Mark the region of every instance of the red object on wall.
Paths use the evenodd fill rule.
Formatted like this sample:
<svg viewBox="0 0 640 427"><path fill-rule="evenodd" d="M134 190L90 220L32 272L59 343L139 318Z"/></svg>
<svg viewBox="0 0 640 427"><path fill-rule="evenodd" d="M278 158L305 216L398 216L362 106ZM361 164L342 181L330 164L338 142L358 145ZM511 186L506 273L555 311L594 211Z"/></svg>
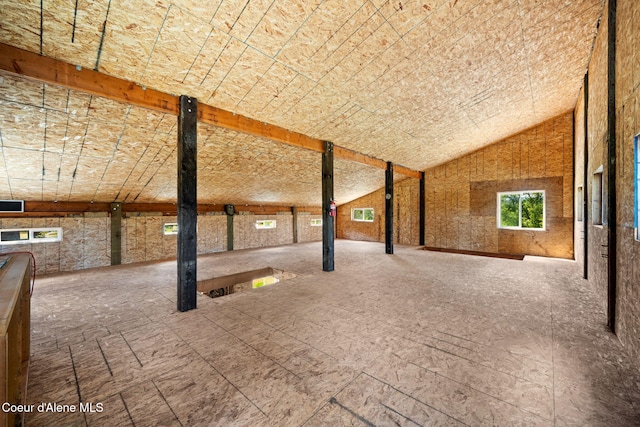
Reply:
<svg viewBox="0 0 640 427"><path fill-rule="evenodd" d="M333 217L336 217L337 213L337 207L335 201L332 200L329 205L329 215Z"/></svg>

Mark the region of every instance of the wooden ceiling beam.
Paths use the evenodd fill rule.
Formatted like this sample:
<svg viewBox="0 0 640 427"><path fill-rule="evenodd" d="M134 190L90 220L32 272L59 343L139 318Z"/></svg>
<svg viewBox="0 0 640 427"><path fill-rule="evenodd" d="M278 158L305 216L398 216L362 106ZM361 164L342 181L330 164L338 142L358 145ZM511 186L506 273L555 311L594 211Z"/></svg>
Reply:
<svg viewBox="0 0 640 427"><path fill-rule="evenodd" d="M416 171L406 167L400 165L394 164L394 171L395 173L404 175L413 178L417 179L421 179L422 175L421 171Z"/></svg>
<svg viewBox="0 0 640 427"><path fill-rule="evenodd" d="M94 203L90 202L52 202L30 201L24 201L24 209L25 213L44 212L50 213L53 212L79 212L77 213L86 212L106 212L110 211L110 203L102 202L98 202Z"/></svg>
<svg viewBox="0 0 640 427"><path fill-rule="evenodd" d="M83 92L121 102L174 115L178 115L178 97L173 95L145 87L129 81L44 56L2 43L0 43L0 69L19 76ZM198 103L198 119L203 122L224 128L245 133L302 148L322 153L324 149L324 141L317 139L270 124L205 104ZM334 145L334 154L336 158L353 161L386 170L386 161ZM419 178L420 172L403 167L396 167L396 173Z"/></svg>
<svg viewBox="0 0 640 427"><path fill-rule="evenodd" d="M178 97L155 90L146 88L137 84L92 70L84 68L8 45L0 43L0 68L5 71L34 80L64 87L102 97L166 113L177 115L178 111Z"/></svg>
<svg viewBox="0 0 640 427"><path fill-rule="evenodd" d="M5 217L39 217L64 216L67 214L80 214L88 212L110 212L111 208L111 203L103 202L57 202L25 201L23 213L0 213L0 218ZM123 213L141 213L158 212L167 214L177 214L177 206L173 203L122 203L121 208ZM236 212L251 212L255 214L275 214L279 212L292 212L292 206L252 205L235 205ZM197 208L198 213L221 212L225 212L224 204L199 204ZM321 207L297 206L299 212L308 212L314 214L321 213Z"/></svg>
<svg viewBox="0 0 640 427"><path fill-rule="evenodd" d="M322 153L324 150L324 144L322 140L312 138L302 134L290 131L281 127L252 119L242 115L237 114L215 107L205 104L198 104L198 119L205 123L240 132L245 133L298 147Z"/></svg>

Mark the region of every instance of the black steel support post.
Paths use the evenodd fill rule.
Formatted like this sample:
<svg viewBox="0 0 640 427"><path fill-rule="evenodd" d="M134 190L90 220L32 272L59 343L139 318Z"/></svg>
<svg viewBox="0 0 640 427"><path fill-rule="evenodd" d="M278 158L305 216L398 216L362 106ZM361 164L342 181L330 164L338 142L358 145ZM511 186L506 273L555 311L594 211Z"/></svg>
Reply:
<svg viewBox="0 0 640 427"><path fill-rule="evenodd" d="M617 292L617 212L616 205L617 201L616 192L616 92L615 88L616 70L616 0L609 0L608 17L608 116L607 120L608 144L607 198L608 204L608 279L608 325L613 333L616 334L616 325L615 321Z"/></svg>
<svg viewBox="0 0 640 427"><path fill-rule="evenodd" d="M588 208L589 194L590 173L589 172L589 147L588 128L589 92L589 78L587 73L584 78L584 156L583 209L583 220L584 240L583 279L588 279L589 264L588 260L589 246L589 224L588 220L590 212Z"/></svg>
<svg viewBox="0 0 640 427"><path fill-rule="evenodd" d="M177 217L178 221L177 254L178 288L177 293L177 309L182 312L196 308L197 270L197 131L197 99L182 95L179 99L180 107L178 118L177 176L178 180Z"/></svg>
<svg viewBox="0 0 640 427"><path fill-rule="evenodd" d="M393 242L394 238L393 232L394 218L394 192L393 183L394 179L393 166L392 162L387 162L387 168L385 172L385 250L386 254L394 254L394 246Z"/></svg>
<svg viewBox="0 0 640 427"><path fill-rule="evenodd" d="M120 203L112 203L111 206L110 216L111 240L111 265L121 265L121 234L122 212Z"/></svg>
<svg viewBox="0 0 640 427"><path fill-rule="evenodd" d="M419 245L425 245L426 210L425 187L425 172L421 172L420 184L419 195L419 210L420 208L419 217L420 222L419 227L420 238L419 236Z"/></svg>
<svg viewBox="0 0 640 427"><path fill-rule="evenodd" d="M334 271L334 238L335 217L330 215L330 205L334 198L334 184L333 180L334 166L334 154L333 143L325 141L324 146L324 151L322 155L322 190L323 234L323 271L329 272Z"/></svg>
<svg viewBox="0 0 640 427"><path fill-rule="evenodd" d="M298 209L295 205L292 208L292 216L293 216L292 220L293 228L292 230L293 234L293 243L298 243Z"/></svg>
<svg viewBox="0 0 640 427"><path fill-rule="evenodd" d="M227 251L234 251L234 222L235 206L231 204L227 204L225 207L225 212L227 216Z"/></svg>

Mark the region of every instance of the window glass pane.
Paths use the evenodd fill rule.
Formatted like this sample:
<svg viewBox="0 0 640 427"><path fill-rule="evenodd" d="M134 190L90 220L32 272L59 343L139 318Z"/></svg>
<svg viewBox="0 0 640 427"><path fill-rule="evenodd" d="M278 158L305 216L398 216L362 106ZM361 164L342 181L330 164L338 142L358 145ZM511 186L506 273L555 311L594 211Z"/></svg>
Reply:
<svg viewBox="0 0 640 427"><path fill-rule="evenodd" d="M33 234L33 239L56 239L59 237L59 233L57 229L53 229L51 230L44 230L34 231Z"/></svg>
<svg viewBox="0 0 640 427"><path fill-rule="evenodd" d="M364 218L364 214L362 209L354 209L353 214L353 219L356 220L363 220Z"/></svg>
<svg viewBox="0 0 640 427"><path fill-rule="evenodd" d="M576 201L576 218L578 222L583 221L584 201L583 190L583 186L582 188L581 186L577 188Z"/></svg>
<svg viewBox="0 0 640 427"><path fill-rule="evenodd" d="M543 221L544 207L543 194L539 192L534 193L523 193L521 198L522 210L522 228L535 228L539 229L543 228Z"/></svg>
<svg viewBox="0 0 640 427"><path fill-rule="evenodd" d="M373 209L366 209L364 212L364 220L367 221L373 221L374 219L374 213Z"/></svg>
<svg viewBox="0 0 640 427"><path fill-rule="evenodd" d="M259 229L269 229L276 228L276 220L259 220L257 221L256 222L256 228Z"/></svg>
<svg viewBox="0 0 640 427"><path fill-rule="evenodd" d="M592 220L593 224L598 225L603 225L603 172L597 172L593 174L592 189Z"/></svg>
<svg viewBox="0 0 640 427"><path fill-rule="evenodd" d="M516 193L514 194L502 194L500 198L500 227L519 227L519 207L520 195Z"/></svg>
<svg viewBox="0 0 640 427"><path fill-rule="evenodd" d="M178 233L178 224L176 223L166 223L168 224L164 224L164 226L163 231L165 235L176 234Z"/></svg>
<svg viewBox="0 0 640 427"><path fill-rule="evenodd" d="M12 230L10 231L3 231L0 235L0 241L12 242L15 241L29 241L29 230Z"/></svg>
<svg viewBox="0 0 640 427"><path fill-rule="evenodd" d="M635 206L634 225L636 234L635 238L640 241L640 135L635 137L635 181L634 196Z"/></svg>

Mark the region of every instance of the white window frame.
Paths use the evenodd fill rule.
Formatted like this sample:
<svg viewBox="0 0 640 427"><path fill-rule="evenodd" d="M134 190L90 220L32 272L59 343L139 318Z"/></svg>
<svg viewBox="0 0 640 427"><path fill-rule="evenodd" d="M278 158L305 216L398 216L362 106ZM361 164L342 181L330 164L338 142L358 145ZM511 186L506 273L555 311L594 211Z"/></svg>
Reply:
<svg viewBox="0 0 640 427"><path fill-rule="evenodd" d="M255 224L256 229L273 229L277 228L276 220L257 220Z"/></svg>
<svg viewBox="0 0 640 427"><path fill-rule="evenodd" d="M0 230L0 246L7 245L23 244L46 243L60 242L63 238L63 231L61 227L45 227L43 228L30 228L8 229L4 229ZM28 238L23 240L9 241L2 241L1 238L2 234L11 232L24 232L28 233ZM50 232L55 230L57 233L57 237L35 237L38 232Z"/></svg>
<svg viewBox="0 0 640 427"><path fill-rule="evenodd" d="M322 226L322 218L318 219L311 219L310 225L313 226Z"/></svg>
<svg viewBox="0 0 640 427"><path fill-rule="evenodd" d="M0 202L3 202L11 204L19 204L19 210L0 210L0 212L13 213L23 213L24 211L24 201L22 200L0 200Z"/></svg>
<svg viewBox="0 0 640 427"><path fill-rule="evenodd" d="M591 193L592 197L592 224L602 226L604 223L604 181L603 166L601 166L593 173L592 184L592 189Z"/></svg>
<svg viewBox="0 0 640 427"><path fill-rule="evenodd" d="M539 231L546 231L546 192L543 190L526 190L522 191L517 191L497 192L497 228L501 229L514 230ZM542 193L543 201L542 224L542 228L536 228L522 227L522 195L526 193ZM519 201L519 213L518 218L519 222L519 226L501 226L501 197L502 195L518 194L520 196Z"/></svg>
<svg viewBox="0 0 640 427"><path fill-rule="evenodd" d="M351 217L352 221L361 222L374 222L375 217L375 213L374 208L353 208L351 212ZM365 212L367 211L371 211L373 219L369 220L365 219ZM356 219L355 216L356 211L362 211L362 219Z"/></svg>
<svg viewBox="0 0 640 427"><path fill-rule="evenodd" d="M178 223L167 223L163 224L163 235L177 235L178 233ZM172 226L170 227L175 228L175 231L173 231L167 232L166 227L168 226Z"/></svg>
<svg viewBox="0 0 640 427"><path fill-rule="evenodd" d="M636 240L640 242L640 133L634 137L634 207L634 235Z"/></svg>
<svg viewBox="0 0 640 427"><path fill-rule="evenodd" d="M578 186L576 192L576 220L577 222L581 222L583 221L584 213L584 195L583 186Z"/></svg>

